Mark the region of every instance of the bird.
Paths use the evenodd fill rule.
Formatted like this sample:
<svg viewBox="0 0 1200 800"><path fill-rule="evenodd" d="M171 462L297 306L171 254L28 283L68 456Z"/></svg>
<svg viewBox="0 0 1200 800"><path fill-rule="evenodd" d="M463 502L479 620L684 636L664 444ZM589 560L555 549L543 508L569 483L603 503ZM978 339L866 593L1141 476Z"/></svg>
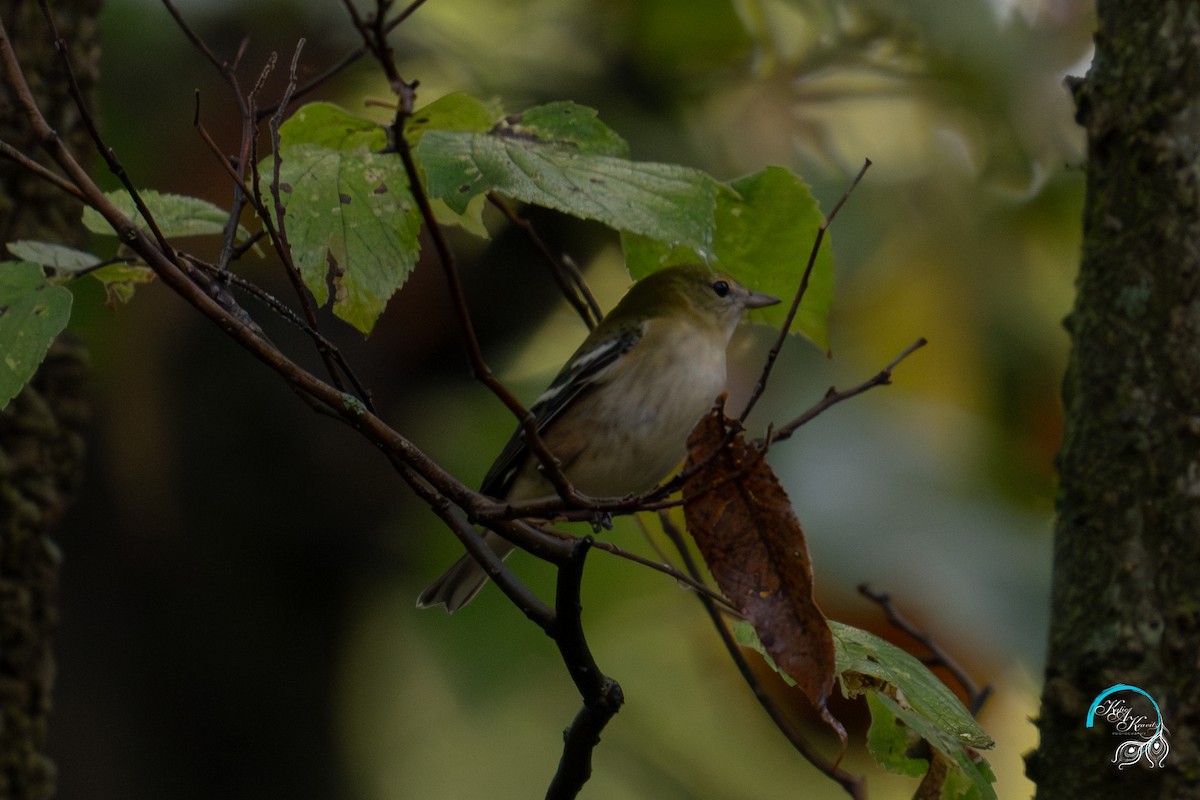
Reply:
<svg viewBox="0 0 1200 800"><path fill-rule="evenodd" d="M683 458L689 433L726 386L726 349L746 310L780 303L778 298L747 289L732 278L698 263L663 268L637 281L575 351L530 410L538 433L576 491L589 497L612 498L645 492L657 485ZM557 494L538 457L530 452L519 425L482 481L481 494L509 502L550 497ZM422 609L442 605L451 614L470 602L489 580L483 568L467 553L421 593L416 604ZM515 546L490 530L485 535L486 544L503 559Z"/></svg>

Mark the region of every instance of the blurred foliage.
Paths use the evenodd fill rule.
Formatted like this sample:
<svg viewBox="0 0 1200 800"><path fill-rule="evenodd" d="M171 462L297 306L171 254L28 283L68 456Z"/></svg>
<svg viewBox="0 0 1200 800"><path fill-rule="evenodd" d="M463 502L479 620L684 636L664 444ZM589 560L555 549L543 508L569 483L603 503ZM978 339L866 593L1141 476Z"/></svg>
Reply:
<svg viewBox="0 0 1200 800"><path fill-rule="evenodd" d="M686 165L728 181L778 163L803 175L828 210L866 158L874 164L834 225L836 280L830 330L832 357L790 342L751 424L790 420L826 391L865 380L920 335L931 343L897 368L894 383L834 409L771 452L812 548L819 600L827 615L892 636L852 587L865 580L884 590L997 693L984 712L1000 798L1028 797L1019 757L1030 745L1045 619L1054 452L1060 437L1058 390L1067 344L1059 322L1068 309L1079 246L1081 140L1061 78L1087 68L1092 9L1080 0L857 0L429 0L394 36L404 77L420 79L419 102L465 90L515 109L562 99L587 105L629 143L633 158ZM78 289L74 327L92 343L99 400L89 481L61 541L66 555L58 708L52 740L64 798L348 797L365 800L541 794L578 701L549 642L492 590L455 618L413 609L417 589L458 553L458 545L369 449L340 427L315 417L275 380L157 285L114 313L104 310L102 289ZM694 600L660 575L596 553L585 581L586 616L598 662L623 684L629 703L606 732L586 796L609 798L842 797L841 790L806 766L771 727L732 668ZM240 127L223 81L151 0L112 0L106 12L102 120L111 143L139 184L227 203L232 189L193 130L194 113L232 151ZM511 431L511 416L468 376L440 274L422 261L369 339L324 318L389 420L457 474L476 481ZM488 209L489 241L454 235L479 333L492 366L528 401L584 335L525 237ZM303 36L302 78L318 74L357 45L338 3L179 1L181 11L217 54L232 59L247 36L238 76L250 88L273 50L285 64ZM606 309L628 285L611 230L537 211L529 216L548 243L583 265ZM389 89L363 59L313 95L357 112ZM756 378L771 332L749 329L734 342L733 410ZM911 795L912 782L871 772L872 798ZM282 297L289 290L273 265L251 263L246 275ZM622 520L612 540L647 553L637 525ZM837 709L861 742L869 719L863 708ZM263 321L282 346L306 346L287 326ZM279 91L287 70L276 68L263 92ZM855 750L845 767L868 770L868 759Z"/></svg>

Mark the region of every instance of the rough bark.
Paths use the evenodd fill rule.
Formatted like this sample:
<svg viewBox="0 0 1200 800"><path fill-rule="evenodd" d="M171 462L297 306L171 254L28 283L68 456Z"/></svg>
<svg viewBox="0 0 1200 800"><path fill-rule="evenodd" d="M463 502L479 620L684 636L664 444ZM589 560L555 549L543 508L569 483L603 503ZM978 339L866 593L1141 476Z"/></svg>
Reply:
<svg viewBox="0 0 1200 800"><path fill-rule="evenodd" d="M0 413L0 800L40 800L54 796L54 767L46 753L54 669L51 637L57 618L56 606L60 557L50 534L78 482L83 448L81 427L88 414L82 386L86 357L79 345L60 340L31 384ZM62 135L80 151L86 146L66 80L38 3L27 0L0 0L0 12L16 44L37 99ZM0 163L0 245L19 238L37 238L70 243L78 236L79 205L10 163ZM55 4L61 34L71 45L82 88L90 90L96 75L99 0ZM0 92L0 138L25 153L37 153L36 144L6 95Z"/></svg>
<svg viewBox="0 0 1200 800"><path fill-rule="evenodd" d="M1192 0L1100 0L1095 60L1084 79L1072 82L1080 122L1087 130L1088 154L1083 251L1076 304L1066 323L1073 343L1063 391L1067 432L1059 457L1060 485L1055 540L1051 633L1039 726L1040 746L1027 760L1039 800L1129 798L1200 798L1200 384L1200 5ZM1148 768L1145 761L1119 769L1113 758L1120 739L1108 723L1084 726L1090 704L1101 691L1120 683L1139 686L1157 701L1167 726L1170 751L1161 767Z"/></svg>

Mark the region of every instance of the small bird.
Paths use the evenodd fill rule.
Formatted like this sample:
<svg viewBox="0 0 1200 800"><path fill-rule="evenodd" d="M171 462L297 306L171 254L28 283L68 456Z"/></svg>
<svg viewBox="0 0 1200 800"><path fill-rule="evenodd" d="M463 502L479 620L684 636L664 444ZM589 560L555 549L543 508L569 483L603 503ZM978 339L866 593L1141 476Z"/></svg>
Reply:
<svg viewBox="0 0 1200 800"><path fill-rule="evenodd" d="M531 409L540 436L577 492L594 497L620 497L650 490L682 460L689 433L726 386L726 348L746 310L777 304L780 299L746 289L729 277L698 264L661 269L637 282L582 343ZM529 451L519 426L485 477L480 492L492 497L514 501L552 497L556 492L537 457ZM486 573L468 553L422 592L416 604L423 608L443 604L450 614L470 601L488 581ZM502 559L515 547L490 531L484 540Z"/></svg>

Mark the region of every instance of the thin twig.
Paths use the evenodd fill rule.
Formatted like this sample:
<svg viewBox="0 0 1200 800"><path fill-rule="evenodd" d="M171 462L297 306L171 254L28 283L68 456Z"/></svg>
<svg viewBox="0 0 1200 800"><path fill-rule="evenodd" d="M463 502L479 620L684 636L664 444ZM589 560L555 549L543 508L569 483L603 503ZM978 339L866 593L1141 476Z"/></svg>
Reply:
<svg viewBox="0 0 1200 800"><path fill-rule="evenodd" d="M57 188L81 201L86 201L86 197L77 186L21 152L7 142L0 140L0 155L8 159L33 175L48 182Z"/></svg>
<svg viewBox="0 0 1200 800"><path fill-rule="evenodd" d="M569 304L575 309L590 331L594 329L603 315L598 303L586 284L578 267L568 258L555 256L527 218L519 215L507 201L495 192L489 192L487 196L492 205L502 212L511 223L521 229L550 266L552 275Z"/></svg>
<svg viewBox="0 0 1200 800"><path fill-rule="evenodd" d="M390 131L391 148L401 159L412 195L415 200L448 286L453 310L463 336L469 365L475 378L493 393L518 419L527 446L543 468L543 477L553 486L560 497L573 506L585 506L591 501L577 492L563 472L560 462L548 448L540 436L535 418L523 405L494 375L484 359L467 304L456 260L437 221L403 129L413 113L417 83L405 81L399 74L392 49L387 40L388 26L383 17L389 4L386 0L378 0L376 15L363 19L350 0L343 0L343 5L364 42L384 71L399 101Z"/></svg>
<svg viewBox="0 0 1200 800"><path fill-rule="evenodd" d="M291 100L297 100L308 95L332 78L357 61L368 52L366 46L361 46L350 52L340 60L315 77L304 83L297 86L291 96ZM269 117L273 116L286 107L282 100L258 109L255 115L256 122L260 122Z"/></svg>
<svg viewBox="0 0 1200 800"><path fill-rule="evenodd" d="M660 552L660 560L657 561L627 550L610 542L597 540L592 547L664 574L697 593L707 595L712 601L721 605L725 613L739 614L725 597L699 579L680 570L669 563L664 554Z"/></svg>
<svg viewBox="0 0 1200 800"><path fill-rule="evenodd" d="M773 367L785 342L804 295L807 291L811 275L826 232L840 210L872 164L867 158L860 170L842 196L827 215L817 231L802 278L775 343L769 352L759 379L738 419L743 423L764 392Z"/></svg>
<svg viewBox="0 0 1200 800"><path fill-rule="evenodd" d="M115 153L104 144L97 125L80 88L65 40L60 35L55 17L46 0L37 0L43 14L68 79L68 90L80 114L80 121L110 170L120 181L133 200L136 209L162 251L167 254L171 249L166 239L123 166L116 158ZM21 101L27 115L32 110L41 115L30 95Z"/></svg>
<svg viewBox="0 0 1200 800"><path fill-rule="evenodd" d="M335 389L286 357L250 325L219 302L193 278L204 274L185 262L174 260L112 203L70 152L37 106L1 17L0 20L0 77L8 86L41 145L85 197L85 202L102 216L121 240L149 266L168 287L294 388L336 411L343 420L388 455L391 459L422 479L473 518L495 507L495 502L464 485L413 444L364 407L359 400Z"/></svg>
<svg viewBox="0 0 1200 800"><path fill-rule="evenodd" d="M989 684L979 687L963 667L939 645L934 640L931 635L919 628L901 614L894 604L890 594L873 590L868 584L864 583L857 587L860 594L879 605L889 623L913 638L928 650L931 655L922 661L928 666L945 668L961 686L968 698L968 709L973 716L977 716L993 691L993 687Z"/></svg>
<svg viewBox="0 0 1200 800"><path fill-rule="evenodd" d="M867 380L847 390L840 391L831 386L822 399L800 415L777 429L765 439L768 443L773 444L790 438L796 430L836 404L865 392L877 386L890 385L892 373L896 366L914 352L927 344L927 340L923 336L906 348L878 373Z"/></svg>

